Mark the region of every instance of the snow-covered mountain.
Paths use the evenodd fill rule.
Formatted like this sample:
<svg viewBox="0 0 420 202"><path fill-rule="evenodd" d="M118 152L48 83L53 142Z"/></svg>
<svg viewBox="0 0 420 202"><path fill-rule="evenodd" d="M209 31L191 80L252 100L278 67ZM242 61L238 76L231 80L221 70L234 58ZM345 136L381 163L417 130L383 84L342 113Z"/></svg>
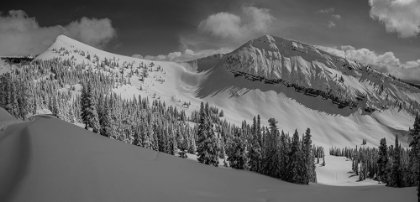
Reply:
<svg viewBox="0 0 420 202"><path fill-rule="evenodd" d="M401 82L394 77L380 73L366 66L326 52L313 45L309 45L296 41L290 40L268 35L252 40L223 58L223 65L228 69L238 76L242 74L253 80L262 80L267 83L281 84L292 87L309 95L320 96L324 98L333 100L339 107L362 108L367 112L379 109L386 109L396 107L404 108L409 111L413 112L419 109L420 90L416 88L412 88L405 83Z"/></svg>
<svg viewBox="0 0 420 202"><path fill-rule="evenodd" d="M130 77L130 84L117 87L114 91L129 99L136 95L148 96L152 99L162 99L168 104L184 108L188 113L197 110L201 101L206 101L224 110L226 119L238 125L245 119L249 121L260 113L264 124L271 117L278 119L280 129L291 132L297 129L302 132L308 127L312 129L314 143L325 147L336 146L353 146L361 143L364 138L371 145L378 145L380 138L385 137L392 141L397 133L403 145L407 146L407 130L414 122L413 113L419 108L420 90L388 75L382 74L368 67L326 52L314 46L273 36L267 35L250 41L229 54L211 56L193 61L180 63L145 60L109 53L89 46L64 36L59 36L54 44L45 52L34 60L45 60L58 57L75 65L84 63L99 70L107 68L127 75L131 66L147 65L157 70L151 72L148 78L141 81L135 75ZM184 103L192 103L187 108Z"/></svg>

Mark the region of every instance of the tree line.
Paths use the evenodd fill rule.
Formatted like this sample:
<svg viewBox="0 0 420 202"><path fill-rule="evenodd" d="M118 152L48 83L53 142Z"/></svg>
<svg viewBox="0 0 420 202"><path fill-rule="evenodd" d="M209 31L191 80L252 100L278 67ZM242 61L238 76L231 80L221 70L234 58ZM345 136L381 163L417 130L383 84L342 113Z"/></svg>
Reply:
<svg viewBox="0 0 420 202"><path fill-rule="evenodd" d="M113 88L129 83L132 76L147 78L147 71L153 71L152 64L145 64L137 66L130 65L122 67L117 72L103 65L93 68L86 65L76 65L69 60L62 60L55 59L44 61L36 61L29 64L13 67L12 72L0 75L0 106L5 108L9 113L19 119L24 119L37 114L39 110L48 110L55 116L63 120L73 123L82 123L86 129L98 134L130 144L161 152L184 157L189 153L198 156L198 161L202 163L217 166L221 160L224 165L237 169L244 169L296 183L305 184L316 182L315 159L323 158L323 148L312 145L310 129L300 138L296 130L292 137L277 129L277 122L273 117L269 121L269 127L262 126L260 116L254 117L252 124L247 124L245 120L240 127L227 122L223 111L206 103L201 103L200 111L195 111L188 116L184 111L158 100L150 101L148 97L134 96L130 99L124 99L112 91ZM110 63L106 59L104 63Z"/></svg>

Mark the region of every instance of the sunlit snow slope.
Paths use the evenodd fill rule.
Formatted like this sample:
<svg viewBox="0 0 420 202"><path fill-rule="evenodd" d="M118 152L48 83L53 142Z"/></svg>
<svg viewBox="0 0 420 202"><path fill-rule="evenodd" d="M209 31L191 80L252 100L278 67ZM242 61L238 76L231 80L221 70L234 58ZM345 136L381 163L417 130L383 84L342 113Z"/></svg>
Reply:
<svg viewBox="0 0 420 202"><path fill-rule="evenodd" d="M391 188L383 186L338 187L315 184L305 185L300 185L289 183L273 178L251 172L229 169L221 169L201 164L188 160L116 141L93 133L55 118L44 116L30 122L19 123L9 126L5 132L0 134L0 202L17 202L40 201L44 202L89 201L170 201L174 202L197 201L227 201L231 202L258 201L356 201L360 202L367 201L416 201L416 188ZM4 110L0 108L0 121L13 120Z"/></svg>
<svg viewBox="0 0 420 202"><path fill-rule="evenodd" d="M163 67L163 71L153 71L145 81L140 81L136 76L130 77L131 84L118 87L114 91L129 99L136 95L149 96L150 99L160 99L171 105L183 108L188 112L197 110L201 101L206 101L224 110L226 119L239 125L243 119L250 121L255 116L260 114L265 124L270 117L278 119L279 128L287 132L292 132L297 128L302 134L307 127L311 128L314 143L328 148L332 146L354 146L361 143L364 137L369 145L377 146L380 138L386 137L391 143L398 134L403 146L407 146L407 130L414 122L413 113L418 108L420 97L420 90L359 64L322 51L314 46L267 35L250 41L231 53L224 55L216 55L194 61L180 63L153 61L118 55L99 50L76 41L65 36L59 36L54 44L45 52L37 57L36 60L43 60L55 58L70 59L73 64L87 64L97 69L105 58L117 62L119 67L112 67L116 71L125 71L123 67L144 64ZM351 106L342 105L343 101L352 102ZM189 109L182 104L191 102ZM314 90L308 93L303 90L310 88ZM315 94L321 92L323 96Z"/></svg>

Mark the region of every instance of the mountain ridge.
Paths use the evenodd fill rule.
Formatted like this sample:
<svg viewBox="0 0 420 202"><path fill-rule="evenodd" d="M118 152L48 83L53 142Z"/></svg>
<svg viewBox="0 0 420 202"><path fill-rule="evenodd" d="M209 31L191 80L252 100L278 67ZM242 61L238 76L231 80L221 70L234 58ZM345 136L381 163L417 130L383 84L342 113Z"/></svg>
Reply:
<svg viewBox="0 0 420 202"><path fill-rule="evenodd" d="M240 125L243 120L250 120L259 113L264 124L271 118L276 118L281 124L281 128L290 132L296 129L303 131L309 127L313 133L314 143L327 148L332 145L339 146L352 146L367 138L369 145L378 146L380 138L385 137L391 142L397 133L404 147L408 145L407 129L412 125L414 119L413 114L416 104L413 100L420 99L418 90L359 64L329 54L310 45L298 44L294 41L284 41L286 49L282 49L281 39L273 38L276 42L264 36L271 43L278 43L273 45L255 39L251 40L232 52L227 54L210 56L196 60L179 63L147 60L118 55L106 52L84 45L58 42L52 45L45 53L35 59L39 61L57 58L70 61L69 65L84 64L94 71L122 75L129 80L130 84L116 86L112 91L128 100L139 95L181 108L188 114L198 110L201 101L208 102L225 112L225 118L233 124ZM149 75L146 79L129 73L140 66L147 66ZM264 74L256 74L254 70L261 67L265 68ZM385 84L382 91L381 84L390 81L398 84ZM254 63L249 62L253 56L255 59ZM307 57L305 47L311 55ZM319 60L308 61L311 57ZM349 63L351 68L342 65ZM293 45L299 49L293 50ZM184 103L190 103L187 108ZM266 73L271 77L265 78ZM386 101L387 93L390 98ZM74 93L80 93L77 89Z"/></svg>
<svg viewBox="0 0 420 202"><path fill-rule="evenodd" d="M242 74L249 77L254 80L263 80L267 83L282 83L287 86L294 85L297 90L300 88L307 89L306 93L314 95L331 94L337 102L347 102L346 106L354 107L362 100L367 97L367 111L392 107L400 105L414 114L419 111L419 102L420 98L418 89L412 88L405 83L400 81L394 77L381 73L369 67L347 59L324 51L313 45L304 44L294 40L289 40L279 37L267 35L257 38L249 41L242 46L223 57L223 66L238 76ZM410 96L400 92L408 89ZM325 98L329 97L324 95Z"/></svg>

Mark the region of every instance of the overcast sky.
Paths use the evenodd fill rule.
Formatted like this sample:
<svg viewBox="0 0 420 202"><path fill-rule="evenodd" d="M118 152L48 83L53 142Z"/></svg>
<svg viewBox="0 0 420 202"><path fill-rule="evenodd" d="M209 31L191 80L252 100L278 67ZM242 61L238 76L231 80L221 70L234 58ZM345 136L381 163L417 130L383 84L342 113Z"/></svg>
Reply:
<svg viewBox="0 0 420 202"><path fill-rule="evenodd" d="M374 65L384 71L391 71L396 68L420 69L420 0L267 0L249 1L227 0L159 0L143 1L135 0L101 1L91 0L87 1L75 0L70 1L40 0L34 1L10 0L1 4L0 31L0 55L37 54L48 48L59 34L64 34L88 44L112 52L127 55L139 54L151 58L166 60L179 60L195 58L217 53L226 53L238 47L250 39L266 34L271 34L329 48L333 51L341 51L351 58Z"/></svg>

